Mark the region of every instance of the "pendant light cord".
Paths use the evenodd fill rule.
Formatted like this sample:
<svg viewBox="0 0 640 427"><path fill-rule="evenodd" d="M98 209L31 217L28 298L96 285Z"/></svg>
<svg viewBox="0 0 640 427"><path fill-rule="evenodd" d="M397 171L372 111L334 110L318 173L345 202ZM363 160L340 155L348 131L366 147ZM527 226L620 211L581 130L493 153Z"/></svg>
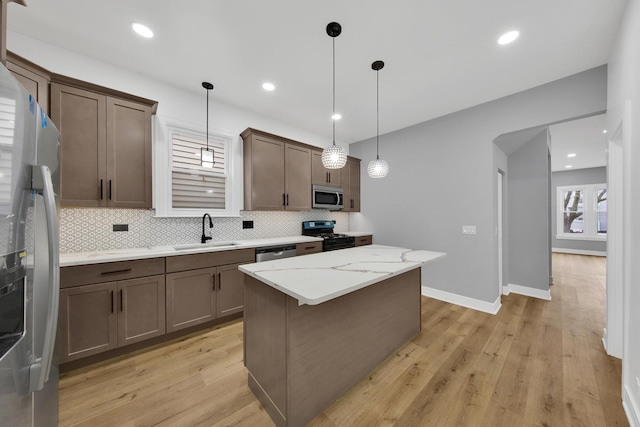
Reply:
<svg viewBox="0 0 640 427"><path fill-rule="evenodd" d="M207 97L206 114L207 112L206 121L206 147L207 151L209 150L208 143L208 132L209 112L209 89L206 89L207 93Z"/></svg>
<svg viewBox="0 0 640 427"><path fill-rule="evenodd" d="M333 51L333 58L332 56L333 62L333 113L332 117L333 133L333 144L335 147L335 121L336 123L335 116L335 86L336 88L335 79L335 37L332 37Z"/></svg>
<svg viewBox="0 0 640 427"><path fill-rule="evenodd" d="M376 70L376 114L377 118L376 123L376 159L379 160L379 70Z"/></svg>

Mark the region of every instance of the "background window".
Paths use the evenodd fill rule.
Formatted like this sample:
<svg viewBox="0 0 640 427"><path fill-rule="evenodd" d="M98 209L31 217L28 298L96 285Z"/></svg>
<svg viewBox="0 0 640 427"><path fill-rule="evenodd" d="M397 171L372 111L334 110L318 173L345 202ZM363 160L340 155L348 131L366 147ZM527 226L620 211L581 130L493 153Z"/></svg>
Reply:
<svg viewBox="0 0 640 427"><path fill-rule="evenodd" d="M557 216L558 228L556 238L597 240L606 238L607 228L607 189L605 184L597 184L595 185L582 185L558 187L557 200L558 211Z"/></svg>

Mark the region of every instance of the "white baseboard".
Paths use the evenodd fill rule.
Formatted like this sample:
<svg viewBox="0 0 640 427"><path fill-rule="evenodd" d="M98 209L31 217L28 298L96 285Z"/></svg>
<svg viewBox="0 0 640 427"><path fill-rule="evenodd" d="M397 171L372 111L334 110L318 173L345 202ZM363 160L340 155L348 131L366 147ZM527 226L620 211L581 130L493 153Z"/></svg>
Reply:
<svg viewBox="0 0 640 427"><path fill-rule="evenodd" d="M509 284L503 287L503 294L506 295L513 293L545 300L551 300L550 290L542 290L530 287L513 284Z"/></svg>
<svg viewBox="0 0 640 427"><path fill-rule="evenodd" d="M501 307L501 303L500 296L492 303L472 298L466 297L461 295L423 286L422 287L422 295L439 300L490 314L497 314Z"/></svg>
<svg viewBox="0 0 640 427"><path fill-rule="evenodd" d="M623 389L623 407L629 423L631 427L640 427L640 410L633 400L628 391L626 385Z"/></svg>
<svg viewBox="0 0 640 427"><path fill-rule="evenodd" d="M606 251L600 251L584 250L576 249L558 248L554 247L551 252L562 253L581 255L586 255L599 256L606 257L607 254Z"/></svg>

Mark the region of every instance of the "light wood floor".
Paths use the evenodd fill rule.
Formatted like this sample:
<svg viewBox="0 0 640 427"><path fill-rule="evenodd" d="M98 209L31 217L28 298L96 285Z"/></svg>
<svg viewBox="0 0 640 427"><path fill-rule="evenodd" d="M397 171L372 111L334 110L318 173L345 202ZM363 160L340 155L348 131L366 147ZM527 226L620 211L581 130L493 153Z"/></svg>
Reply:
<svg viewBox="0 0 640 427"><path fill-rule="evenodd" d="M310 423L313 427L358 426L628 426L621 404L621 362L604 354L601 340L604 324L605 296L605 258L560 254L553 254L555 285L551 287L552 301L544 301L513 294L503 298L500 313L494 316L422 297L422 332ZM247 375L242 363L242 320L147 350L63 375L60 382L60 426L267 426L274 425L247 386Z"/></svg>

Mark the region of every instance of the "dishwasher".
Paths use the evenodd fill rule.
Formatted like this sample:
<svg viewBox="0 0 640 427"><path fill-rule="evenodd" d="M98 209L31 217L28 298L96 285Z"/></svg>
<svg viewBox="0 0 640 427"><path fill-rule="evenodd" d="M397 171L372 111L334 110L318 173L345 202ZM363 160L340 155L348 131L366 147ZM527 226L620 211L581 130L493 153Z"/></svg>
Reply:
<svg viewBox="0 0 640 427"><path fill-rule="evenodd" d="M297 255L296 244L292 244L290 245L277 245L273 246L256 248L255 262L258 262L274 260L291 257L295 257Z"/></svg>

